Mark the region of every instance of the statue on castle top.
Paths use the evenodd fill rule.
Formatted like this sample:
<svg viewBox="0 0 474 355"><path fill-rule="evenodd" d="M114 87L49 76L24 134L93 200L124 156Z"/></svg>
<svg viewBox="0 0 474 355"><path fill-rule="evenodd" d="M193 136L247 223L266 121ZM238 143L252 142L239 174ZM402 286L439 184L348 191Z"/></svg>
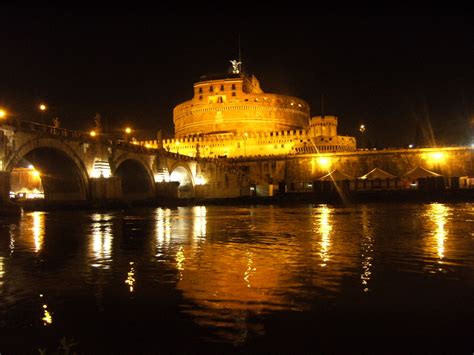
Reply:
<svg viewBox="0 0 474 355"><path fill-rule="evenodd" d="M53 127L55 128L59 128L60 126L60 122L58 117L56 117L52 119Z"/></svg>
<svg viewBox="0 0 474 355"><path fill-rule="evenodd" d="M240 72L240 66L242 63L242 62L235 60L230 60L230 62L232 65L232 73L235 74L239 74Z"/></svg>

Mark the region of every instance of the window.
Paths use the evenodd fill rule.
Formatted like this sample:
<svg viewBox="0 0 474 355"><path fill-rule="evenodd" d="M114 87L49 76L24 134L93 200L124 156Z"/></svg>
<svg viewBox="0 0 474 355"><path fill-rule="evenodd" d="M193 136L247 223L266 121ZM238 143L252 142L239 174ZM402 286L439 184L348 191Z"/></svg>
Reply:
<svg viewBox="0 0 474 355"><path fill-rule="evenodd" d="M236 96L236 93L234 92L232 92L232 96Z"/></svg>
<svg viewBox="0 0 474 355"><path fill-rule="evenodd" d="M202 94L203 90L202 91L202 87L199 88L199 93Z"/></svg>
<svg viewBox="0 0 474 355"><path fill-rule="evenodd" d="M236 85L234 84L232 84L232 90L236 90Z"/></svg>
<svg viewBox="0 0 474 355"><path fill-rule="evenodd" d="M221 91L225 90L224 89L224 85L221 85L220 88Z"/></svg>
<svg viewBox="0 0 474 355"><path fill-rule="evenodd" d="M219 96L217 99L217 103L223 103L223 101L222 97Z"/></svg>
<svg viewBox="0 0 474 355"><path fill-rule="evenodd" d="M200 95L199 98L199 100L202 100L202 95Z"/></svg>
<svg viewBox="0 0 474 355"><path fill-rule="evenodd" d="M214 89L212 85L211 84L209 91L212 92L214 91Z"/></svg>

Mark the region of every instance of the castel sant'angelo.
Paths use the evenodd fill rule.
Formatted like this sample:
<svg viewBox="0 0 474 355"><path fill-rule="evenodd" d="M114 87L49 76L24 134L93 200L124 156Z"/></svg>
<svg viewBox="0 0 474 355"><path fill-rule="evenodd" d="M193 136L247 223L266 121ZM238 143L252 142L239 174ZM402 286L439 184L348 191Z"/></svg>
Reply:
<svg viewBox="0 0 474 355"><path fill-rule="evenodd" d="M337 116L324 116L310 117L310 106L304 101L295 97L267 93L263 91L257 78L240 72L240 62L232 61L233 67L232 73L216 76L202 76L200 81L194 84L194 95L192 99L176 106L173 111L175 131L175 138L162 141L163 148L171 152L193 157L212 158L225 157L229 158L266 156L301 153L332 152L353 151L356 147L355 137L341 136L337 134ZM145 142L155 146L157 142Z"/></svg>

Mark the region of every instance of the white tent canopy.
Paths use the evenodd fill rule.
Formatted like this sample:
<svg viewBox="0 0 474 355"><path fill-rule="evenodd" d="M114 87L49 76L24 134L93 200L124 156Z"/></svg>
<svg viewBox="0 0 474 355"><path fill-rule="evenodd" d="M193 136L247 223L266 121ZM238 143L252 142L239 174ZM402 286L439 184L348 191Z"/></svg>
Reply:
<svg viewBox="0 0 474 355"><path fill-rule="evenodd" d="M422 167L419 166L409 171L404 174L404 177L412 179L438 177L443 176L441 175L436 173L428 170Z"/></svg>
<svg viewBox="0 0 474 355"><path fill-rule="evenodd" d="M360 179L367 180L386 179L393 179L397 177L383 170L378 168L374 168L369 172L358 178Z"/></svg>

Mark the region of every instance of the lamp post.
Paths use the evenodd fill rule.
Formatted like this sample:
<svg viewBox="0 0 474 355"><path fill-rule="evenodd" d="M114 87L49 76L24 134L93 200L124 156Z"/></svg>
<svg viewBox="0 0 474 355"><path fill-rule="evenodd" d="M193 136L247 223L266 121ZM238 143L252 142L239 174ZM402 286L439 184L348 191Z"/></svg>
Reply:
<svg viewBox="0 0 474 355"><path fill-rule="evenodd" d="M125 140L128 144L129 140L129 137L132 132L131 128L130 127L126 127L124 130L125 134Z"/></svg>
<svg viewBox="0 0 474 355"><path fill-rule="evenodd" d="M0 108L0 119L5 119L7 115L6 111L5 110Z"/></svg>
<svg viewBox="0 0 474 355"><path fill-rule="evenodd" d="M361 124L359 128L359 130L361 134L361 144L362 148L366 148L365 135L366 128L365 124Z"/></svg>

